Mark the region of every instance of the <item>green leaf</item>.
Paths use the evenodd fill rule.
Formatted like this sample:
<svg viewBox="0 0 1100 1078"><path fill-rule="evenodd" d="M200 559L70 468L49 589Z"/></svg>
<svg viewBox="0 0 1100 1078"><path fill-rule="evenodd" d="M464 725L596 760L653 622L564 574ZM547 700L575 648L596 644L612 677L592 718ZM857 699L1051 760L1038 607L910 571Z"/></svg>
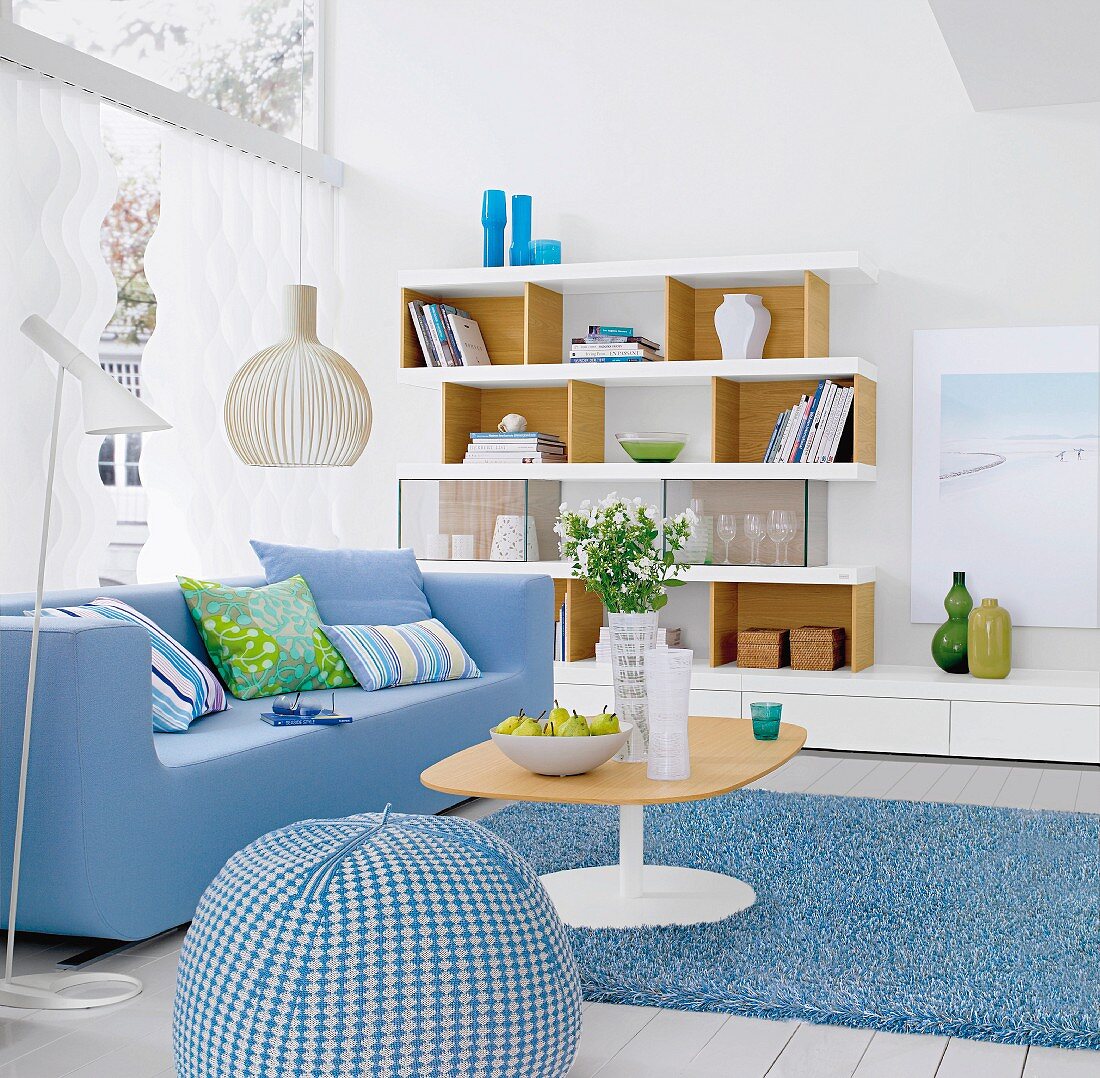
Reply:
<svg viewBox="0 0 1100 1078"><path fill-rule="evenodd" d="M655 612L661 609L667 604L668 599L667 595L662 594L653 599L652 608Z"/></svg>
<svg viewBox="0 0 1100 1078"><path fill-rule="evenodd" d="M684 586L687 581L671 578L665 581L665 587L673 587Z"/></svg>

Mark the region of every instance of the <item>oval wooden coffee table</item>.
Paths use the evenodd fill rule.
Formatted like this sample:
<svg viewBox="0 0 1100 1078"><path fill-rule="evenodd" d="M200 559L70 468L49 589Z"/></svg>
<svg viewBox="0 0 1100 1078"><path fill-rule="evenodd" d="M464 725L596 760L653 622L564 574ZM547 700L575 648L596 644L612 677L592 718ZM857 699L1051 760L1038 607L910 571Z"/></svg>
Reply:
<svg viewBox="0 0 1100 1078"><path fill-rule="evenodd" d="M580 776L551 777L532 774L506 758L490 740L453 755L422 772L421 782L431 789L467 797L615 806L619 808L619 865L557 871L540 877L564 922L579 927L621 927L699 923L719 920L752 906L757 897L750 885L724 874L690 868L643 864L644 805L707 799L736 790L772 772L795 755L806 741L805 729L784 723L777 741L756 741L749 720L693 716L689 721L692 773L687 780L664 782L648 779L645 764L613 761Z"/></svg>

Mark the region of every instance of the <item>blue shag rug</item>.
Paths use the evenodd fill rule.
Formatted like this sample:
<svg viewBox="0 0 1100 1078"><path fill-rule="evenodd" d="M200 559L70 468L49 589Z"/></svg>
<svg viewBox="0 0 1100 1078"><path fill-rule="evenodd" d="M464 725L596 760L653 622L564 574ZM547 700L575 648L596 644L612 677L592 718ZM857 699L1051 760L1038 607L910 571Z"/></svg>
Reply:
<svg viewBox="0 0 1100 1078"><path fill-rule="evenodd" d="M631 929L569 929L587 999L1008 1043L1100 1050L1100 816L743 790L707 801L646 807L646 861L729 873L752 884L759 898L754 908L712 925ZM601 807L522 803L508 807L481 822L516 848L540 873L614 863L617 859L617 810Z"/></svg>

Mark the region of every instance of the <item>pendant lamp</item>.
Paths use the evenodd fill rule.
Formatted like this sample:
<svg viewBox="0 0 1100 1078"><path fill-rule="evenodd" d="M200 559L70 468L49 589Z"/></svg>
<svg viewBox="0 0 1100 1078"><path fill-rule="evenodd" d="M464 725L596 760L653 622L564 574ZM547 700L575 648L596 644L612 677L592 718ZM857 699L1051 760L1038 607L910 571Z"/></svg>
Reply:
<svg viewBox="0 0 1100 1078"><path fill-rule="evenodd" d="M224 405L224 420L230 444L245 465L267 467L337 467L354 465L368 442L372 422L372 408L367 388L355 368L337 352L321 343L317 335L317 288L302 283L302 244L304 229L304 107L306 12L303 0L301 26L302 49L299 220L299 283L285 287L285 338L249 357L230 382Z"/></svg>

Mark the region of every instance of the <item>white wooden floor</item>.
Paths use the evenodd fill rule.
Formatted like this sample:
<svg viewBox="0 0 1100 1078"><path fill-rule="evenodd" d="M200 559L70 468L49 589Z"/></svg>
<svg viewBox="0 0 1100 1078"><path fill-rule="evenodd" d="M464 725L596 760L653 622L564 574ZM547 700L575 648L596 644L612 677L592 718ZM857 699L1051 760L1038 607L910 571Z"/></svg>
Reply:
<svg viewBox="0 0 1100 1078"><path fill-rule="evenodd" d="M1099 1078L1100 1054L991 1044L639 1007L587 1004L584 1010L581 1044L571 1078L877 1078ZM175 932L98 963L94 968L137 971L146 989L136 1000L101 1012L21 1012L0 1007L0 1078L167 1078L174 1075L171 1053L171 1004L182 932ZM804 752L758 785L775 790L1100 812L1100 769L1015 766ZM69 941L28 935L17 947L16 972L42 971L80 948ZM475 818L499 807L498 803L480 802L459 807L455 812Z"/></svg>

